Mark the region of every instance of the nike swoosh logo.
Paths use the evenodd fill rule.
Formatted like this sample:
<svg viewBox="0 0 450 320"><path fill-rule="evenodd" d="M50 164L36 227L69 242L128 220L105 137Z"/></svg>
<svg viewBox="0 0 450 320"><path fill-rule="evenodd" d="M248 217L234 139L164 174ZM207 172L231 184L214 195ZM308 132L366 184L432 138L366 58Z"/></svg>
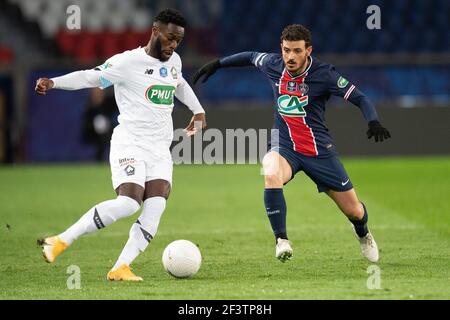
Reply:
<svg viewBox="0 0 450 320"><path fill-rule="evenodd" d="M349 179L345 182L341 182L342 186L344 186L348 184L349 180Z"/></svg>

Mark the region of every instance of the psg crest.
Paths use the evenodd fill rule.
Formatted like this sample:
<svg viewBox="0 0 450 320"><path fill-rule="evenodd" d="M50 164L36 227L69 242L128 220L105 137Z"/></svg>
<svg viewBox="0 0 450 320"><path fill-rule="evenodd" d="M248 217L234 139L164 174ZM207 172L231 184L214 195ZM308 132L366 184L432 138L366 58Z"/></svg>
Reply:
<svg viewBox="0 0 450 320"><path fill-rule="evenodd" d="M299 92L303 93L301 94L304 95L309 91L309 89L308 85L304 84L306 83L303 83L299 85L298 88Z"/></svg>

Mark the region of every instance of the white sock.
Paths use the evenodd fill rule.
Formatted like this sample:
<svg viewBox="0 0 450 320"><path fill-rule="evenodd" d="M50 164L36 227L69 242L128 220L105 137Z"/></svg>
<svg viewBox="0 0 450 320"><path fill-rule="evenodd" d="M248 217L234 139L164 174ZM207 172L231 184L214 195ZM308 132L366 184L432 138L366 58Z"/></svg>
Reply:
<svg viewBox="0 0 450 320"><path fill-rule="evenodd" d="M136 222L132 226L129 233L129 238L118 259L112 270L114 270L124 264L129 265L136 259L138 255L146 249L150 242L156 234L159 225L160 219L166 207L166 199L162 197L152 197L145 200L142 213Z"/></svg>
<svg viewBox="0 0 450 320"><path fill-rule="evenodd" d="M124 196L118 196L117 199L105 201L93 207L86 213L74 224L58 236L58 237L69 245L81 236L101 229L111 224L117 220L134 214L141 206L132 198Z"/></svg>

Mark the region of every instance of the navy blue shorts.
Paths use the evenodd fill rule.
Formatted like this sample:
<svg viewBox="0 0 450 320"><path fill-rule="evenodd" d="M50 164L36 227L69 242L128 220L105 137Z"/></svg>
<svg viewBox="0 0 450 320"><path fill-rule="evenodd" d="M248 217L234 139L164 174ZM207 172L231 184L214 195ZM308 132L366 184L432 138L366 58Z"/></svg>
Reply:
<svg viewBox="0 0 450 320"><path fill-rule="evenodd" d="M312 157L303 155L290 148L282 147L276 147L271 149L271 151L277 151L282 157L286 159L290 165L292 170L292 180L298 172L302 171L316 183L319 192L324 192L331 190L341 192L351 190L353 186L342 164L334 152L329 155L321 157Z"/></svg>

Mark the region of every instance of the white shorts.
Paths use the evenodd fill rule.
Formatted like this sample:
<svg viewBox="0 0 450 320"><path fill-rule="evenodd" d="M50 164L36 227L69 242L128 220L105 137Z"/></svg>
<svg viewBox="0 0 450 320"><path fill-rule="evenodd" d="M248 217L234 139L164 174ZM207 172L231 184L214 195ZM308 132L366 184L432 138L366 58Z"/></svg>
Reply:
<svg viewBox="0 0 450 320"><path fill-rule="evenodd" d="M160 179L167 181L172 185L172 180L173 164L169 149L165 150L158 149L158 154L147 149L132 145L114 144L112 142L110 153L110 162L112 177L112 182L114 190L124 183L135 183L145 188L145 182Z"/></svg>

